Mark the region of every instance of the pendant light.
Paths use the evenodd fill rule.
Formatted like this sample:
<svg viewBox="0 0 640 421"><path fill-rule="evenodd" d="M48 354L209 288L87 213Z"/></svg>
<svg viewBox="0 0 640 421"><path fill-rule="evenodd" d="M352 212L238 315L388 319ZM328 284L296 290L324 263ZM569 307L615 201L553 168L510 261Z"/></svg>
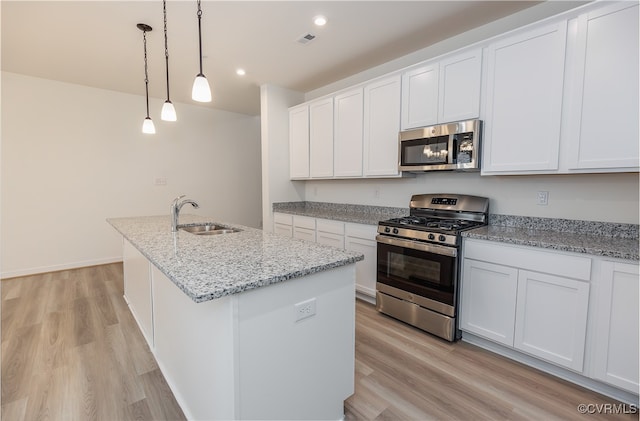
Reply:
<svg viewBox="0 0 640 421"><path fill-rule="evenodd" d="M208 81L203 73L202 66L202 46L201 23L202 12L201 5L201 1L197 0L197 5L198 9L197 14L198 20L199 42L199 65L200 63L199 72L195 78L192 90L192 99L199 102L211 102L211 92Z"/></svg>
<svg viewBox="0 0 640 421"><path fill-rule="evenodd" d="M146 40L146 32L151 31L152 27L143 23L140 23L136 25L139 29L143 31L144 60L145 72L145 79L146 101L146 117L143 122L142 132L146 134L155 134L155 127L152 120L149 115L149 104L148 81L148 72Z"/></svg>
<svg viewBox="0 0 640 421"><path fill-rule="evenodd" d="M166 74L166 81L167 99L164 103L161 112L161 119L165 121L176 121L177 117L175 109L170 99L169 92L169 60L168 49L167 30L167 19L166 4L166 0L163 0L164 29L165 54Z"/></svg>

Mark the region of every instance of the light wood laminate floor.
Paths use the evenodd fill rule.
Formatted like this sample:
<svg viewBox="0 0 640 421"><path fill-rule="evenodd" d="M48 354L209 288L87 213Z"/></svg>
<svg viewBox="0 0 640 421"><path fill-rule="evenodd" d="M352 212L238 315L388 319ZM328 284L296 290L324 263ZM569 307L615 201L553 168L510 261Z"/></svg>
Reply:
<svg viewBox="0 0 640 421"><path fill-rule="evenodd" d="M177 404L123 299L122 264L113 264L10 279L1 283L2 311L2 419L6 421L67 420L185 420L184 415ZM580 415L576 409L578 404L618 403L607 398L465 343L450 344L379 313L369 304L357 300L355 394L345 402L345 420L428 420L435 419L480 420L520 419L543 420L638 419L638 415Z"/></svg>

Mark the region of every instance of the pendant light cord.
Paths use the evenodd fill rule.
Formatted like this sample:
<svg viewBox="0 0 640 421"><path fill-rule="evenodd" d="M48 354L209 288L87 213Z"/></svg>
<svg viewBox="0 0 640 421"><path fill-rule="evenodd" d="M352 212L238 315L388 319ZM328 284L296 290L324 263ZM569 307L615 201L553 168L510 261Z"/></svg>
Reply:
<svg viewBox="0 0 640 421"><path fill-rule="evenodd" d="M197 0L197 5L198 9L197 13L198 21L199 43L199 59L200 57L199 66L200 71L199 75L203 75L202 66L202 45L201 24L202 11L201 6L201 0Z"/></svg>
<svg viewBox="0 0 640 421"><path fill-rule="evenodd" d="M146 101L146 103L147 118L149 118L149 103L148 84L148 80L147 59L146 36L146 31L143 31L143 36L144 56L145 78Z"/></svg>
<svg viewBox="0 0 640 421"><path fill-rule="evenodd" d="M163 4L164 26L164 30L165 52L166 74L166 81L167 99L170 103L170 99L169 92L170 92L169 85L169 72L168 65L169 67L168 61L169 61L167 33L167 19L166 4L166 0L163 0Z"/></svg>

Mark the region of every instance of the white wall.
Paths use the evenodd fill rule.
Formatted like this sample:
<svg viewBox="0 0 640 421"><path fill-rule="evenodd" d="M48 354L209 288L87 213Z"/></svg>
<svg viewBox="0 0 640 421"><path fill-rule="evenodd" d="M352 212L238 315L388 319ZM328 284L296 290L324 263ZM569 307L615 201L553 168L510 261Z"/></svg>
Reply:
<svg viewBox="0 0 640 421"><path fill-rule="evenodd" d="M221 111L185 104L175 104L179 121L174 123L162 122L159 117L162 100L150 99L151 114L158 132L154 135L141 134L141 124L145 114L144 97L2 72L1 224L2 278L120 260L122 253L120 238L105 220L109 217L168 214L172 199L183 193L199 202L200 209L184 208L183 212L205 215L220 220L258 227L261 219L260 121L257 117ZM157 177L166 178L167 184L159 187L154 184Z"/></svg>
<svg viewBox="0 0 640 421"><path fill-rule="evenodd" d="M306 182L305 200L312 201L399 207L408 207L411 195L426 193L454 193L478 195L490 198L490 213L514 215L628 223L639 224L639 178L637 173L606 174L505 176L482 176L478 173L435 172L419 174L414 178L377 180L322 180ZM537 191L549 191L549 200L547 206L536 205Z"/></svg>
<svg viewBox="0 0 640 421"><path fill-rule="evenodd" d="M273 220L272 203L277 202L300 201L304 196L304 182L293 182L289 180L289 140L288 108L303 101L303 93L289 90L273 85L262 85L261 90L261 133L262 155L262 193L263 199L262 210L264 230L273 231Z"/></svg>

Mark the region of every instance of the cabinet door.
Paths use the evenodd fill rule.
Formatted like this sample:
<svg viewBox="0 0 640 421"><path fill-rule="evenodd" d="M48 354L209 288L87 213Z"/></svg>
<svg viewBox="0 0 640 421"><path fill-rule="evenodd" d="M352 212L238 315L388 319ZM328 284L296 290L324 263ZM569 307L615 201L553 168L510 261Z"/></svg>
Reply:
<svg viewBox="0 0 640 421"><path fill-rule="evenodd" d="M593 366L593 377L634 393L638 393L639 383L639 307L638 298L639 294L638 265L609 262L603 262L601 275L598 281L598 293L595 299L596 303L595 332Z"/></svg>
<svg viewBox="0 0 640 421"><path fill-rule="evenodd" d="M308 104L290 109L289 114L289 130L290 154L289 158L290 162L290 179L309 178L309 111Z"/></svg>
<svg viewBox="0 0 640 421"><path fill-rule="evenodd" d="M363 91L361 87L338 95L334 99L334 105L335 109L334 116L334 175L337 177L351 177L362 176L363 138Z"/></svg>
<svg viewBox="0 0 640 421"><path fill-rule="evenodd" d="M438 95L439 67L437 62L402 73L402 102L401 115L402 121L401 125L403 130L436 124L438 119Z"/></svg>
<svg viewBox="0 0 640 421"><path fill-rule="evenodd" d="M293 215L293 238L301 239L312 242L316 242L316 222L315 218L311 217L304 216L298 215Z"/></svg>
<svg viewBox="0 0 640 421"><path fill-rule="evenodd" d="M514 327L516 307L516 295L518 283L517 276L517 269L469 259L465 259L463 268L460 317L460 329L464 330L505 345L513 346L514 338Z"/></svg>
<svg viewBox="0 0 640 421"><path fill-rule="evenodd" d="M364 87L364 176L393 176L399 173L399 163L398 159L399 147L398 139L400 126L400 74L377 81Z"/></svg>
<svg viewBox="0 0 640 421"><path fill-rule="evenodd" d="M333 177L333 171L333 98L326 98L309 105L309 136L310 148L309 152L310 160L310 177L314 178L319 177Z"/></svg>
<svg viewBox="0 0 640 421"><path fill-rule="evenodd" d="M571 115L571 127L568 165L570 169L601 169L638 170L639 164L639 53L638 4L624 2L582 15L578 18L578 29L575 67L573 109Z"/></svg>
<svg viewBox="0 0 640 421"><path fill-rule="evenodd" d="M375 238L377 231L377 227L368 225L358 224L345 224L345 249L358 252L364 254L364 260L360 261L356 263L356 291L370 297L375 298L376 290L377 264L377 245Z"/></svg>
<svg viewBox="0 0 640 421"><path fill-rule="evenodd" d="M482 173L518 172L535 170L554 173L558 168L558 164L566 37L567 26L565 20L494 42L488 47L484 137Z"/></svg>
<svg viewBox="0 0 640 421"><path fill-rule="evenodd" d="M274 232L281 235L292 238L293 234L293 228L291 225L287 225L279 223L275 222L277 223L274 223Z"/></svg>
<svg viewBox="0 0 640 421"><path fill-rule="evenodd" d="M131 245L128 241L124 240L123 245L124 290L125 297L130 309L140 328L150 348L153 349L154 345L153 314L152 311L152 293L150 263L136 248Z"/></svg>
<svg viewBox="0 0 640 421"><path fill-rule="evenodd" d="M344 249L345 242L344 235L342 235L317 231L316 234L316 243L335 247L340 249Z"/></svg>
<svg viewBox="0 0 640 421"><path fill-rule="evenodd" d="M482 50L479 48L447 58L440 62L438 119L440 123L446 123L456 121L478 118L480 113L481 68L482 60Z"/></svg>
<svg viewBox="0 0 640 421"><path fill-rule="evenodd" d="M514 346L518 349L556 364L579 372L583 372L583 364L589 295L589 283L555 276L520 270L518 277L516 324Z"/></svg>

